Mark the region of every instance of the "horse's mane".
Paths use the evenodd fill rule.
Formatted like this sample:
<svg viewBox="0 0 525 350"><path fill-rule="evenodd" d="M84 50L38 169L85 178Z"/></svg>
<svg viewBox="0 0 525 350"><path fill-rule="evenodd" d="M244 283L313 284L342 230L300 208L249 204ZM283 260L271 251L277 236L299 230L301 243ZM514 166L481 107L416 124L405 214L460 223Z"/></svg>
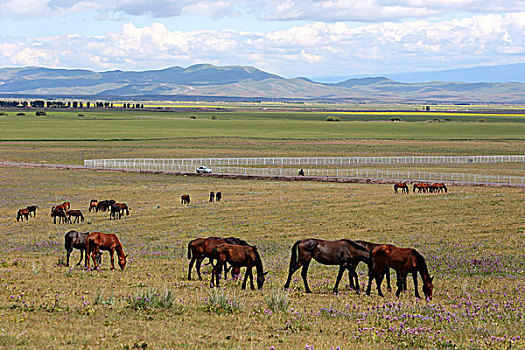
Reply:
<svg viewBox="0 0 525 350"><path fill-rule="evenodd" d="M412 249L412 250L417 261L417 265L420 266L420 271L423 272L429 276L428 267L424 258L416 249Z"/></svg>
<svg viewBox="0 0 525 350"><path fill-rule="evenodd" d="M123 254L123 248L121 243L118 237L119 236L114 235L115 239L117 242L118 243L116 247L115 248L119 254Z"/></svg>
<svg viewBox="0 0 525 350"><path fill-rule="evenodd" d="M239 238L233 237L229 237L224 239L226 243L231 244L242 246L250 246L247 242Z"/></svg>
<svg viewBox="0 0 525 350"><path fill-rule="evenodd" d="M369 252L367 248L360 244L348 239L341 239L344 241L353 246L357 249L362 250L368 252Z"/></svg>

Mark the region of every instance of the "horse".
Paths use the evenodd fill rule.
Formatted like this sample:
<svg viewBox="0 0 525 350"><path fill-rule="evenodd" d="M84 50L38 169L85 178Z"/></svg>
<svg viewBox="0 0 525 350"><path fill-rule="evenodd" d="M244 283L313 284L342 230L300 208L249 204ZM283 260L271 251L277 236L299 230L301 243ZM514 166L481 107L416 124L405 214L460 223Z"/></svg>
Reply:
<svg viewBox="0 0 525 350"><path fill-rule="evenodd" d="M68 217L68 222L71 223L71 216L74 216L75 218L73 222L84 222L84 217L81 211L79 210L69 210L65 212Z"/></svg>
<svg viewBox="0 0 525 350"><path fill-rule="evenodd" d="M417 188L419 194L420 193L422 192L425 193L429 191L429 186L431 186L427 183L414 183L413 186L413 192L415 192Z"/></svg>
<svg viewBox="0 0 525 350"><path fill-rule="evenodd" d="M220 192L216 192L215 197L217 202L221 202L220 201L222 198L222 193Z"/></svg>
<svg viewBox="0 0 525 350"><path fill-rule="evenodd" d="M52 207L58 210L62 210L66 211L70 209L70 202L64 202L63 204Z"/></svg>
<svg viewBox="0 0 525 350"><path fill-rule="evenodd" d="M304 283L306 293L312 293L307 282L307 272L312 258L321 263L327 265L338 265L340 266L336 281L333 290L334 294L338 293L338 286L343 274L346 269L349 273L350 287L352 288L354 284L352 277L355 279L355 288L358 293L360 292L357 274L354 267L361 261L370 264L370 253L366 248L350 240L343 239L336 241L329 241L318 239L311 238L300 240L295 243L292 248L288 277L284 287L285 289L289 288L292 276L302 265L301 275Z"/></svg>
<svg viewBox="0 0 525 350"><path fill-rule="evenodd" d="M66 266L69 266L69 262L70 256L74 248L80 250L80 259L76 266L79 266L83 259L85 253L85 257L84 261L86 267L89 259L87 252L87 238L90 232L78 232L75 230L69 230L65 235L65 247L67 254L67 259ZM97 256L97 264L100 265L101 263L101 257L102 253L100 251Z"/></svg>
<svg viewBox="0 0 525 350"><path fill-rule="evenodd" d="M190 195L188 194L184 194L182 195L181 196L181 204L190 204L191 202Z"/></svg>
<svg viewBox="0 0 525 350"><path fill-rule="evenodd" d="M122 219L121 218L124 213L125 212L129 217L129 209L126 203L116 203L111 206L110 217L110 221L111 219L111 218L116 219L118 213L118 219Z"/></svg>
<svg viewBox="0 0 525 350"><path fill-rule="evenodd" d="M223 237L210 237L206 238L197 238L189 242L188 247L188 259L190 260L188 272L188 280L191 280L191 271L195 262L195 265L199 279L202 280L200 269L202 263L205 258L211 259L212 250L218 245L224 243L243 246L249 246L248 243L241 239L233 237L221 238ZM240 274L240 269L233 267L231 273L233 279ZM226 270L225 272L225 279L226 277Z"/></svg>
<svg viewBox="0 0 525 350"><path fill-rule="evenodd" d="M394 184L394 189L395 193L398 193L398 189L400 189L403 191L400 193L409 193L409 190L408 185L404 182L400 183L398 183Z"/></svg>
<svg viewBox="0 0 525 350"><path fill-rule="evenodd" d="M360 240L355 240L354 242L363 246L364 246L367 250L372 251L376 246L383 245L381 244ZM386 277L387 283L387 287L388 291L391 291L390 274L390 269L386 266L384 273ZM356 266L354 267L357 267L357 263Z"/></svg>
<svg viewBox="0 0 525 350"><path fill-rule="evenodd" d="M38 208L39 210L39 206L35 205L31 205L33 206L29 206L25 208L29 211L29 214L33 213L33 216L36 217L36 213Z"/></svg>
<svg viewBox="0 0 525 350"><path fill-rule="evenodd" d="M209 197L209 202L214 202L215 198L215 193L212 191L211 190Z"/></svg>
<svg viewBox="0 0 525 350"><path fill-rule="evenodd" d="M30 212L26 207L26 209L22 209L18 210L17 215L17 221L18 223L21 219L23 221L24 216L27 222L29 217Z"/></svg>
<svg viewBox="0 0 525 350"><path fill-rule="evenodd" d="M90 202L89 207L89 212L96 211L97 205L98 205L98 201L96 199L92 199Z"/></svg>
<svg viewBox="0 0 525 350"><path fill-rule="evenodd" d="M56 219L58 216L59 220L59 224L62 220L65 223L67 223L66 211L63 209L57 209L58 207L53 206L51 210L51 217L53 217L53 223L56 224Z"/></svg>
<svg viewBox="0 0 525 350"><path fill-rule="evenodd" d="M115 200L105 200L98 202L98 203L96 207L96 212L103 211L107 211L112 205L116 203Z"/></svg>
<svg viewBox="0 0 525 350"><path fill-rule="evenodd" d="M435 193L440 192L441 194L444 190L446 194L448 192L447 188L444 183L434 183L430 185L429 189L431 193Z"/></svg>
<svg viewBox="0 0 525 350"><path fill-rule="evenodd" d="M257 273L257 285L258 289L262 289L265 279L265 275L269 272L264 272L262 261L256 247L254 246L242 246L224 243L214 247L211 254L211 259L216 260L217 262L212 271L210 287L219 287L220 276L222 269L227 263L236 268L247 267L242 285L242 290L246 289L246 285L249 277L251 290L254 290L252 269L255 265Z"/></svg>
<svg viewBox="0 0 525 350"><path fill-rule="evenodd" d="M379 245L374 248L371 253L372 262L372 266L369 278L366 294L370 295L372 280L376 280L378 295L383 296L381 289L381 285L385 269L389 267L397 271L397 286L396 297L399 297L400 293L407 290L406 281L408 273L412 273L416 297L420 299L417 283L417 273L419 272L423 281L423 291L427 300L432 300L433 285L432 282L434 277L430 276L424 257L419 252L412 248L401 248L391 245Z"/></svg>
<svg viewBox="0 0 525 350"><path fill-rule="evenodd" d="M90 268L89 255L93 259L94 269L98 269L98 265L96 259L97 255L100 250L104 250L109 251L111 259L111 270L114 270L114 253L116 250L118 257L118 263L121 269L124 270L126 265L126 261L127 255L125 255L121 244L118 238L115 234L108 234L97 232L92 232L87 237L87 256L88 260L87 267Z"/></svg>

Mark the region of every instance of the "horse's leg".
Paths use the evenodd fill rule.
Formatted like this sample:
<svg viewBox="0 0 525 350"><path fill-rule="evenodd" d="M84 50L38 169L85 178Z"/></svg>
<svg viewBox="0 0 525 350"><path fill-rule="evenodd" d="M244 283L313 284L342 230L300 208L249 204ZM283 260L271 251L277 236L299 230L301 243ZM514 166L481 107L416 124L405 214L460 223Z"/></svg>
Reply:
<svg viewBox="0 0 525 350"><path fill-rule="evenodd" d="M382 272L382 271L379 273L375 273L375 278L377 286L378 294L378 295L383 297L382 291L381 290L381 286L384 276Z"/></svg>
<svg viewBox="0 0 525 350"><path fill-rule="evenodd" d="M312 293L308 285L307 278L307 274L309 266L311 260L304 263L302 269L301 274L305 287L306 294L307 293Z"/></svg>
<svg viewBox="0 0 525 350"><path fill-rule="evenodd" d="M188 275L188 280L191 280L191 271L196 260L196 258L194 257L192 257L189 264Z"/></svg>
<svg viewBox="0 0 525 350"><path fill-rule="evenodd" d="M338 292L338 286L342 277L343 274L346 268L344 265L340 265L340 266L336 280L335 284L333 288L333 294L337 294Z"/></svg>
<svg viewBox="0 0 525 350"><path fill-rule="evenodd" d="M197 258L196 264L196 268L199 279L200 280L202 280L201 272L200 271L201 265L204 259L203 257L198 257L200 258Z"/></svg>
<svg viewBox="0 0 525 350"><path fill-rule="evenodd" d="M392 291L391 287L390 278L390 271L389 267L385 267L385 269L384 273L386 277L387 285L387 289L390 293Z"/></svg>
<svg viewBox="0 0 525 350"><path fill-rule="evenodd" d="M253 277L252 268L250 265L248 268L247 266L247 271L249 271L250 283L251 290L252 290L256 289L254 288Z"/></svg>
<svg viewBox="0 0 525 350"><path fill-rule="evenodd" d="M292 261L290 262L289 271L288 277L284 287L285 289L289 288L289 284L290 286L292 276L302 265L302 264L298 257L298 259L293 266L292 263Z"/></svg>
<svg viewBox="0 0 525 350"><path fill-rule="evenodd" d="M70 251L68 248L67 252L66 267L70 266L69 265L70 253L71 255L72 249Z"/></svg>
<svg viewBox="0 0 525 350"><path fill-rule="evenodd" d="M404 290L406 282L406 275L398 271L397 274L397 284L398 288L396 292L396 297L399 297L400 293Z"/></svg>
<svg viewBox="0 0 525 350"><path fill-rule="evenodd" d="M415 292L415 296L419 299L421 298L418 291L418 284L417 275L417 271L412 273L414 284Z"/></svg>
<svg viewBox="0 0 525 350"><path fill-rule="evenodd" d="M355 280L355 288L354 288L359 295L360 291L360 287L358 277L355 266L351 266L348 270L349 271L349 275L351 275L350 279L353 281Z"/></svg>
<svg viewBox="0 0 525 350"><path fill-rule="evenodd" d="M79 266L81 263L83 259L83 254L85 253L85 249L80 249L80 259L76 265L77 266Z"/></svg>
<svg viewBox="0 0 525 350"><path fill-rule="evenodd" d="M110 252L111 264L111 270L114 270L114 250L110 249L109 252Z"/></svg>

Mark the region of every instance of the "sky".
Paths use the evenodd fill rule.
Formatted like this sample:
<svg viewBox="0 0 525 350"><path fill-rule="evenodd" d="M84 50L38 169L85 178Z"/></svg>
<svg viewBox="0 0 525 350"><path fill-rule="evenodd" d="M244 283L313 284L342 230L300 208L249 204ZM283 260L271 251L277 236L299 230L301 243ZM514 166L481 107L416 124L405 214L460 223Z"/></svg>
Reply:
<svg viewBox="0 0 525 350"><path fill-rule="evenodd" d="M142 71L176 66L187 67L195 64L206 63L222 66L236 65L251 66L288 78L305 77L313 79L430 71L525 62L525 0L230 0L0 0L0 67L42 66L51 68L88 69L97 71L122 70Z"/></svg>

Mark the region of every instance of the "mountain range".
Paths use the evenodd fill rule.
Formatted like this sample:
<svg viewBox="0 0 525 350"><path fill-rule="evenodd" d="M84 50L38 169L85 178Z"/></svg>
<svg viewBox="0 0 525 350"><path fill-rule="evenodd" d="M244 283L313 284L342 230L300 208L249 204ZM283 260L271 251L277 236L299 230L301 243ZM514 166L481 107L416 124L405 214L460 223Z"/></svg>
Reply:
<svg viewBox="0 0 525 350"><path fill-rule="evenodd" d="M208 100L301 100L367 102L414 102L418 103L437 102L466 103L525 103L525 83L517 81L512 82L479 82L473 83L453 81L435 81L404 83L385 77L352 78L336 83L321 83L305 78L287 79L252 67L242 66L215 66L207 64L198 64L186 68L178 67L137 72L120 70L101 72L77 69L54 69L38 67L10 68L0 68L0 97L65 97L102 99L115 98L133 98L171 100L191 99ZM518 66L501 66L493 73L501 75L506 71L520 69L525 70L525 64Z"/></svg>

